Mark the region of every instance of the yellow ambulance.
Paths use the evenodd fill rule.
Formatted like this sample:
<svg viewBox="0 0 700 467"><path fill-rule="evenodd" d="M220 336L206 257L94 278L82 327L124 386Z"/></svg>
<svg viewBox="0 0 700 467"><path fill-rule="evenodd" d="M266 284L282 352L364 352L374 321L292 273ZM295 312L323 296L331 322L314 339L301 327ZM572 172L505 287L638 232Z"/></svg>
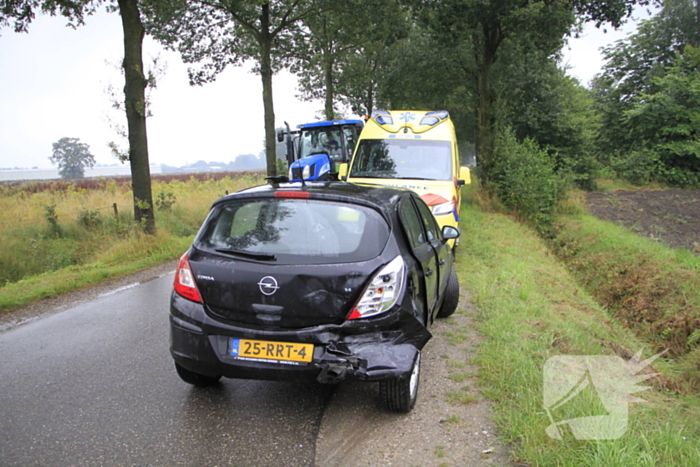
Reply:
<svg viewBox="0 0 700 467"><path fill-rule="evenodd" d="M376 110L364 126L355 149L350 165L341 167L339 176L349 182L360 184L372 184L407 188L417 192L431 209L440 226L449 225L458 227L461 197L460 186L470 183L470 168L460 166L458 148L454 126L447 111L394 111Z"/></svg>

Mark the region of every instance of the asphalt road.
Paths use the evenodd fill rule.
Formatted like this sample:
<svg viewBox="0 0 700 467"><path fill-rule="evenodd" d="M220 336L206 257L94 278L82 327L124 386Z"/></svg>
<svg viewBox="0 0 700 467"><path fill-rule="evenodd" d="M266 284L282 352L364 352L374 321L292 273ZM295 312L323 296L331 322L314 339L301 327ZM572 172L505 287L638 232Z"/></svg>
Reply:
<svg viewBox="0 0 700 467"><path fill-rule="evenodd" d="M171 273L157 279L107 294L60 312L0 333L0 466L7 466L296 466L313 465L315 440L324 407L334 389L330 386L225 379L215 388L196 389L179 380L168 352L168 300L173 277Z"/></svg>

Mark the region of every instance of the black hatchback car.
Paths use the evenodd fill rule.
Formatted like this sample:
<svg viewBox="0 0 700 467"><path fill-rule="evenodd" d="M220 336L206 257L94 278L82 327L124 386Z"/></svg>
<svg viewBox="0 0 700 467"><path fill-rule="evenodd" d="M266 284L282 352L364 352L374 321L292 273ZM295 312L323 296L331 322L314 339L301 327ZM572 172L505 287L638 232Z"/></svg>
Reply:
<svg viewBox="0 0 700 467"><path fill-rule="evenodd" d="M416 402L422 349L431 336L428 328L435 318L452 315L459 301L459 287L448 240L459 237L458 229L446 225L441 231L428 206L415 193L396 189L360 186L338 182L259 186L226 196L215 202L189 250L182 257L176 272L171 304L171 351L179 376L186 382L200 387L216 383L221 377L278 380L315 380L321 383L334 383L347 378L379 382L382 401L390 411L409 412Z"/></svg>

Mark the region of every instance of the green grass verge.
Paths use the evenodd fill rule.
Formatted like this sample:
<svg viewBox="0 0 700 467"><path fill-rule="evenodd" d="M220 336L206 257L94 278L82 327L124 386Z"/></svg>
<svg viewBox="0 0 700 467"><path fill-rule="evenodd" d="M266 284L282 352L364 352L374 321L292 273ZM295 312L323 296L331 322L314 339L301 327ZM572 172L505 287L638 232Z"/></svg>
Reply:
<svg viewBox="0 0 700 467"><path fill-rule="evenodd" d="M502 440L512 444L514 457L537 466L587 466L594 465L617 466L681 466L700 465L700 401L697 396L679 396L656 389L637 394L648 402L630 404L629 426L625 435L618 439L594 441L569 439L553 440L544 431L550 423L543 406L543 368L549 358L558 355L613 355L608 343L613 342L636 352L646 345L623 326L617 325L569 273L534 232L505 214L482 211L474 200L477 194L471 188L466 190L460 221L461 235L457 266L461 284L471 293L475 306L477 328L483 338L474 362L479 366L478 380L484 395L494 401L494 417ZM673 362L654 363L657 370L672 372ZM576 409L585 414L587 409L582 399L572 402L584 404ZM647 349L644 358L651 356Z"/></svg>
<svg viewBox="0 0 700 467"><path fill-rule="evenodd" d="M700 257L685 249L673 249L647 238L639 236L625 228L596 218L585 213L560 216L561 230L552 243L553 249L568 266L576 278L615 319L657 348L667 350L668 356L677 359L677 386L696 393L700 388Z"/></svg>
<svg viewBox="0 0 700 467"><path fill-rule="evenodd" d="M107 280L119 278L177 258L186 251L192 241L192 237L173 237L161 234L151 239L147 238L133 246L129 252L120 251L105 255L93 262L81 265L75 265L29 277L14 283L9 283L0 289L0 313L10 312L20 307L48 298L89 286L98 284Z"/></svg>

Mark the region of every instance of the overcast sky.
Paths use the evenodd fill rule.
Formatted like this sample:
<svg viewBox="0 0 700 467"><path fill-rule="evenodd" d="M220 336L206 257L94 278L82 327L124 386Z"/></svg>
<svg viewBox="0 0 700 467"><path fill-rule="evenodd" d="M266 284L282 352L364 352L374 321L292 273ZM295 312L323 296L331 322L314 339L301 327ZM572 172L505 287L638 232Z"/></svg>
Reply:
<svg viewBox="0 0 700 467"><path fill-rule="evenodd" d="M100 165L116 163L107 146L108 141L119 141L108 122L109 117L125 125L123 114L112 110L105 89L110 84L121 91L124 81L115 67L122 58L122 32L119 14L102 12L86 19L86 25L75 30L66 27L63 18L40 16L30 25L29 34L16 34L9 28L0 29L0 167L32 167L49 168L52 143L63 137L75 137L88 144ZM189 87L186 68L177 54L163 51L158 44L146 37L144 59L160 54L168 69L151 96L153 115L148 121L149 154L151 163L180 166L200 160L228 162L240 154L259 154L263 149L264 132L262 102L262 86L259 77L249 72L247 68L229 68L212 83L199 87ZM565 61L571 68L570 73L586 85L603 64L598 49L624 36L635 27L629 24L623 30L603 32L588 26L580 39L571 40L565 51ZM273 92L277 127L286 120L292 125L316 120L323 106L321 102L302 102L297 99L296 80L289 72L275 75Z"/></svg>

